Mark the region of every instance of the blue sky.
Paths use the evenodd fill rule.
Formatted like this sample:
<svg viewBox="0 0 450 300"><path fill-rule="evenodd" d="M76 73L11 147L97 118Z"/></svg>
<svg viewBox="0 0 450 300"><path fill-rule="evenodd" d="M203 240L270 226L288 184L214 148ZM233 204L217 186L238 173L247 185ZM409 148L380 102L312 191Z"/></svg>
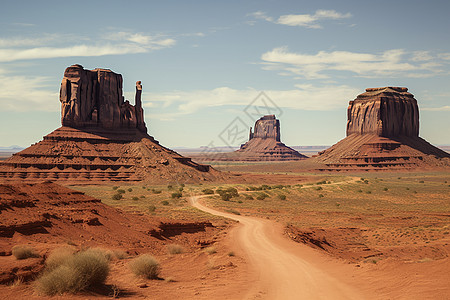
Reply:
<svg viewBox="0 0 450 300"><path fill-rule="evenodd" d="M256 117L247 115L244 110L263 91L280 112L282 141L289 145L332 145L345 136L347 103L369 87L392 86L406 86L418 101L421 115L420 136L435 144L450 144L450 2L446 1L144 1L20 1L2 1L0 15L0 146L18 145L27 147L60 126L59 88L65 67L78 63L89 69L99 67L108 68L123 75L125 96L132 101L136 80L142 80L144 106L149 133L167 147L197 147L212 144L219 146L229 143L234 147L243 141L224 139L221 134L236 125L233 121L238 118L242 127L253 125Z"/></svg>

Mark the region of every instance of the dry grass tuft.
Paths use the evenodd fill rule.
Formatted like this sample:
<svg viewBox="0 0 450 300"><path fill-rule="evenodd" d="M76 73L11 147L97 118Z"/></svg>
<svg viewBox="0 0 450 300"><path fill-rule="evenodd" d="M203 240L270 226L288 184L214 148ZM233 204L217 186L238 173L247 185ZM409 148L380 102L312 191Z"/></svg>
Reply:
<svg viewBox="0 0 450 300"><path fill-rule="evenodd" d="M79 291L84 290L89 287L104 284L109 272L109 265L105 253L97 249L90 249L74 254L67 250L58 250L50 255L51 259L47 263L47 271L36 281L36 289L41 293L49 296L66 293L75 293Z"/></svg>
<svg viewBox="0 0 450 300"><path fill-rule="evenodd" d="M29 246L25 245L17 245L12 248L12 255L16 257L16 259L20 260L29 258L38 257L40 256L35 252L35 250Z"/></svg>
<svg viewBox="0 0 450 300"><path fill-rule="evenodd" d="M133 273L138 276L142 276L149 279L157 279L160 272L160 266L158 261L152 256L148 254L144 254L132 260L129 265Z"/></svg>
<svg viewBox="0 0 450 300"><path fill-rule="evenodd" d="M184 248L181 245L177 244L169 244L171 245L167 245L167 250L169 254L180 254L184 252Z"/></svg>

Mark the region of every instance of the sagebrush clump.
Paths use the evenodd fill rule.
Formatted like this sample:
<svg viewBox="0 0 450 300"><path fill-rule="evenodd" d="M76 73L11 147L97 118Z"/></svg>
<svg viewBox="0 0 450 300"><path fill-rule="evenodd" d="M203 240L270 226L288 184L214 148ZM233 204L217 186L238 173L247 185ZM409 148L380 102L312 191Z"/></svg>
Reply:
<svg viewBox="0 0 450 300"><path fill-rule="evenodd" d="M17 245L13 247L12 248L12 255L16 257L16 259L20 260L39 256L35 251L34 249L29 246L25 245Z"/></svg>
<svg viewBox="0 0 450 300"><path fill-rule="evenodd" d="M50 255L46 263L47 267L43 275L37 280L36 285L37 290L41 293L49 296L66 293L75 293L93 286L104 284L109 272L109 262L105 253L97 249L89 249L76 253L72 253L68 250L58 250Z"/></svg>
<svg viewBox="0 0 450 300"><path fill-rule="evenodd" d="M129 265L133 273L138 276L142 276L149 279L157 279L160 272L160 266L158 261L152 256L148 254L143 254L136 258L131 261Z"/></svg>

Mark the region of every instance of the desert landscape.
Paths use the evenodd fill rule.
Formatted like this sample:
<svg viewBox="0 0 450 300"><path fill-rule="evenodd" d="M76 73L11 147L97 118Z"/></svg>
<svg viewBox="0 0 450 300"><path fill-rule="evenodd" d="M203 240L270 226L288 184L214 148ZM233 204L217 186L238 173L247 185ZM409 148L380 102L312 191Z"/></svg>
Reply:
<svg viewBox="0 0 450 300"><path fill-rule="evenodd" d="M110 3L111 15L126 15L129 28L162 24L167 28L159 33L118 29L124 20L104 27L94 12L98 2L85 12L89 17L78 29L102 34L77 37L67 28L58 33L38 35L45 22L28 13L34 4L30 3L23 15L37 24L20 20L16 4L8 4L5 29L0 29L0 60L6 64L0 68L0 117L3 121L0 146L0 294L3 299L422 299L450 299L450 164L447 85L436 86L434 80L448 79L448 53L437 53L438 41L431 50L390 49L380 54L332 50L336 46L323 42L336 36L344 40L353 30L355 37L374 30L381 36L399 29L391 24L391 28L374 27L369 18L355 17L365 11L373 18L379 8L354 5L351 12L317 8L308 3L309 11L302 14L300 4L284 3L276 9L263 1L267 11L242 12L235 4L179 6L180 10L197 17L179 24L183 17L168 16L175 10L167 5L143 3L131 13L125 7ZM293 53L286 45L261 53L259 62L241 59L235 48L211 37L233 31L250 50L250 36L257 47L267 47L272 42L293 41L300 29L307 41L325 43L317 54ZM448 7L415 7L410 10L438 20ZM277 72L281 79L248 71L257 64L265 72ZM196 22L218 25L201 32L190 28ZM227 16L240 16L234 25L215 24ZM221 55L192 67L197 60L198 50L204 60L215 52ZM303 32L324 30L332 28L323 38ZM18 28L25 28L36 36L20 37ZM52 28L59 28L53 16L47 16ZM48 66L40 70L33 68L44 60ZM281 90L292 79L295 88ZM258 33L270 34L271 39L259 39ZM216 16L209 20L200 8ZM33 9L47 14L45 5ZM224 85L206 90L211 83ZM55 72L46 78L37 73ZM169 53L179 46L183 51ZM16 75L28 69L29 75ZM236 88L225 87L233 81ZM422 29L434 32L433 26Z"/></svg>

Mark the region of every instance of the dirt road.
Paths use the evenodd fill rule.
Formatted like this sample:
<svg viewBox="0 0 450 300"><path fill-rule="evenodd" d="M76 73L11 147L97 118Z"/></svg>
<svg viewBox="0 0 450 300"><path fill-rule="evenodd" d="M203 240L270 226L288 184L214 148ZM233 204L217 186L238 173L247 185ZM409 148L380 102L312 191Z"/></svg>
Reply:
<svg viewBox="0 0 450 300"><path fill-rule="evenodd" d="M236 220L240 223L231 234L235 246L241 249L253 269L255 276L255 286L242 288L246 289L250 288L247 295L243 295L242 299L366 299L356 289L331 276L323 268L327 265L323 261L323 256L307 250L303 246L290 241L282 236L278 225L271 221L221 212L205 206L199 202L200 196L190 198L193 206L206 212Z"/></svg>

